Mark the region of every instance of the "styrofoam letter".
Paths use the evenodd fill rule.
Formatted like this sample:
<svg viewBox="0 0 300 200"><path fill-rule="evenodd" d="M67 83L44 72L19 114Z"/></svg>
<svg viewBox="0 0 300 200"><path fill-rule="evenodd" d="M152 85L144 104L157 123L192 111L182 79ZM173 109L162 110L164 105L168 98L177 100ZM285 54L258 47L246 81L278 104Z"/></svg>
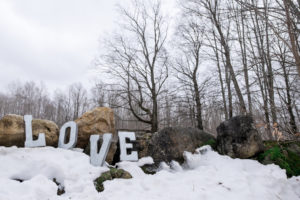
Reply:
<svg viewBox="0 0 300 200"><path fill-rule="evenodd" d="M138 155L137 151L133 151L129 154L127 154L127 150L133 148L133 144L131 143L126 143L126 139L127 137L130 141L134 141L136 140L135 133L133 132L119 132L118 135L119 135L120 151L120 160L123 161L137 161L138 159Z"/></svg>
<svg viewBox="0 0 300 200"><path fill-rule="evenodd" d="M103 143L102 143L100 151L98 153L98 142L100 139L100 135L91 135L90 138L90 161L92 165L97 166L103 166L104 163L106 158L111 144L112 138L112 134L108 133L105 133L103 136Z"/></svg>
<svg viewBox="0 0 300 200"><path fill-rule="evenodd" d="M26 115L24 116L25 126L25 138L26 136L25 143L25 147L39 147L46 146L45 134L43 133L39 133L38 135L38 139L34 141L33 139L32 132L32 116L30 115Z"/></svg>
<svg viewBox="0 0 300 200"><path fill-rule="evenodd" d="M73 121L69 121L62 126L60 130L58 146L60 148L68 149L73 148L76 146L78 135L78 128L77 124ZM66 132L67 128L70 128L70 134L69 141L66 143L65 144L66 136Z"/></svg>

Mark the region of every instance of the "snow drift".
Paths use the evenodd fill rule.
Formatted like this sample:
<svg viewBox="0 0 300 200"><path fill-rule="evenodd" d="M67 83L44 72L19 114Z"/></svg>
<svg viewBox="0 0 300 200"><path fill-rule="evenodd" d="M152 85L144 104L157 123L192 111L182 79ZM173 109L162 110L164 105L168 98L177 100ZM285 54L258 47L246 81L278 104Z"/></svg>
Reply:
<svg viewBox="0 0 300 200"><path fill-rule="evenodd" d="M105 167L95 167L89 164L89 157L81 152L77 149L71 150L58 149L50 147L34 148L0 147L0 200L44 200L48 199L52 200L57 199L88 200L99 199L108 200L127 199L160 200L219 199L280 199L295 200L300 199L300 177L294 177L287 179L285 172L277 166L272 164L266 166L252 160L231 159L229 156L222 156L211 150L208 145L197 150L195 154L185 152L186 163L181 166L177 163L173 162L169 165L162 163L160 171L153 175L149 175L144 173L139 166L152 162L152 158L144 158L137 162L124 162L118 163L118 167L125 169L132 174L133 179L116 179L104 182L105 189L102 193L98 193L95 189L93 182L103 172L109 169ZM64 188L65 193L59 196L57 194L58 188Z"/></svg>

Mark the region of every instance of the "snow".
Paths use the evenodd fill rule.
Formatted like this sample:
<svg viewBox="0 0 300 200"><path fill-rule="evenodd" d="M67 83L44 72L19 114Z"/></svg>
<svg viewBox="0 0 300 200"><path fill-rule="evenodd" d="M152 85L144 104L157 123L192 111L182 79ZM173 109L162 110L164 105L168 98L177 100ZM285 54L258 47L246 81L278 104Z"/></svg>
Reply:
<svg viewBox="0 0 300 200"><path fill-rule="evenodd" d="M23 148L9 147L11 148L0 147L0 200L29 199L35 199L39 200L48 199L68 199L70 196L73 199L97 198L99 196L96 190L94 189L93 180L97 178L103 172L107 170L107 168L101 167L95 167L89 164L89 156L76 150L76 151L67 150L59 148L46 147L40 148ZM57 185L52 180L55 178L65 189L66 193L64 197L57 197ZM15 180L27 180L21 183Z"/></svg>
<svg viewBox="0 0 300 200"><path fill-rule="evenodd" d="M153 175L149 175L144 173L139 166L153 163L153 159L149 157L140 159L138 162L121 162L116 165L130 172L133 177L132 179L116 179L104 182L105 191L98 193L95 189L93 182L101 173L109 169L106 167L95 167L89 164L89 157L77 149L73 150L66 150L52 147L34 148L0 147L0 200L52 200L56 199L61 200L69 199L76 200L92 200L96 199L109 200L125 199L138 200L166 200L223 199L262 199L267 200L280 199L295 200L300 199L300 177L294 177L287 179L285 171L274 165L263 165L253 160L249 160L233 159L227 156L222 156L211 150L208 145L197 150L195 154L185 152L184 156L187 162L182 166L178 163L174 161L169 164L163 163L160 166L160 171ZM57 191L58 187L64 187L66 193L58 197ZM61 186L57 186L53 181L54 177Z"/></svg>

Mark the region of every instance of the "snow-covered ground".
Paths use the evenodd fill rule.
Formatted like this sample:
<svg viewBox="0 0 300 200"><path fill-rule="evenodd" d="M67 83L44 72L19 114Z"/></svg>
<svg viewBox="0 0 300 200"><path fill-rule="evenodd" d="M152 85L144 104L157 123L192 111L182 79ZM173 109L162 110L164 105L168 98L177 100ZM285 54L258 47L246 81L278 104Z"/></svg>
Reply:
<svg viewBox="0 0 300 200"><path fill-rule="evenodd" d="M50 147L38 148L23 148L9 147L11 148L0 147L0 200L51 200L56 199L89 200L99 199L104 200L148 200L157 200L224 199L256 199L271 200L278 199L295 200L300 199L300 177L287 178L284 171L275 165L264 166L257 162L252 160L248 160L232 159L226 156L222 156L212 150L207 146L198 150L198 153L193 154L185 152L186 163L183 167L174 161L170 166L163 164L161 166L161 170L154 175L146 175L138 166L152 161L152 158L145 158L136 163L130 162L123 162L118 164L119 167L128 171L133 175L133 179L116 179L104 182L105 191L99 194L94 188L93 181L103 172L108 169L105 167L94 167L89 164L89 157L81 152L54 148ZM65 188L65 194L57 196L58 185L53 182L53 178Z"/></svg>

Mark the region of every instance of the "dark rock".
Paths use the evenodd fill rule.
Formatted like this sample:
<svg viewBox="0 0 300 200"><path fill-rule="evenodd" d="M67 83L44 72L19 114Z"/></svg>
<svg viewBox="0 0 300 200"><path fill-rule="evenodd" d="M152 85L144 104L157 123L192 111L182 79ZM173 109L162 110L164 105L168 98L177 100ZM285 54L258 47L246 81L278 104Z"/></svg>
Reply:
<svg viewBox="0 0 300 200"><path fill-rule="evenodd" d="M138 152L139 158L141 158L149 156L148 153L148 149L150 141L150 140L153 135L152 133L143 133L145 134L137 135L136 137L137 139L135 145L134 143L134 147Z"/></svg>
<svg viewBox="0 0 300 200"><path fill-rule="evenodd" d="M148 164L141 167L141 168L145 174L148 174L152 175L156 174L157 170L157 166L154 165L156 164Z"/></svg>
<svg viewBox="0 0 300 200"><path fill-rule="evenodd" d="M253 124L253 120L251 116L236 116L222 123L217 128L217 149L220 154L228 155L233 158L249 158L254 156L260 152L262 152L264 149L263 143L261 137Z"/></svg>
<svg viewBox="0 0 300 200"><path fill-rule="evenodd" d="M180 163L184 163L184 159L183 155L184 151L194 152L198 148L210 142L215 140L214 136L210 134L195 128L187 128L173 127L169 127L151 135L146 133L143 137L137 137L137 144L136 148L138 149L140 158L142 157L151 156L157 166L161 161L168 162L174 160Z"/></svg>
<svg viewBox="0 0 300 200"><path fill-rule="evenodd" d="M62 185L62 184L57 181L55 177L53 180L53 182L58 186L57 195L59 196L64 194L65 193L65 189Z"/></svg>

